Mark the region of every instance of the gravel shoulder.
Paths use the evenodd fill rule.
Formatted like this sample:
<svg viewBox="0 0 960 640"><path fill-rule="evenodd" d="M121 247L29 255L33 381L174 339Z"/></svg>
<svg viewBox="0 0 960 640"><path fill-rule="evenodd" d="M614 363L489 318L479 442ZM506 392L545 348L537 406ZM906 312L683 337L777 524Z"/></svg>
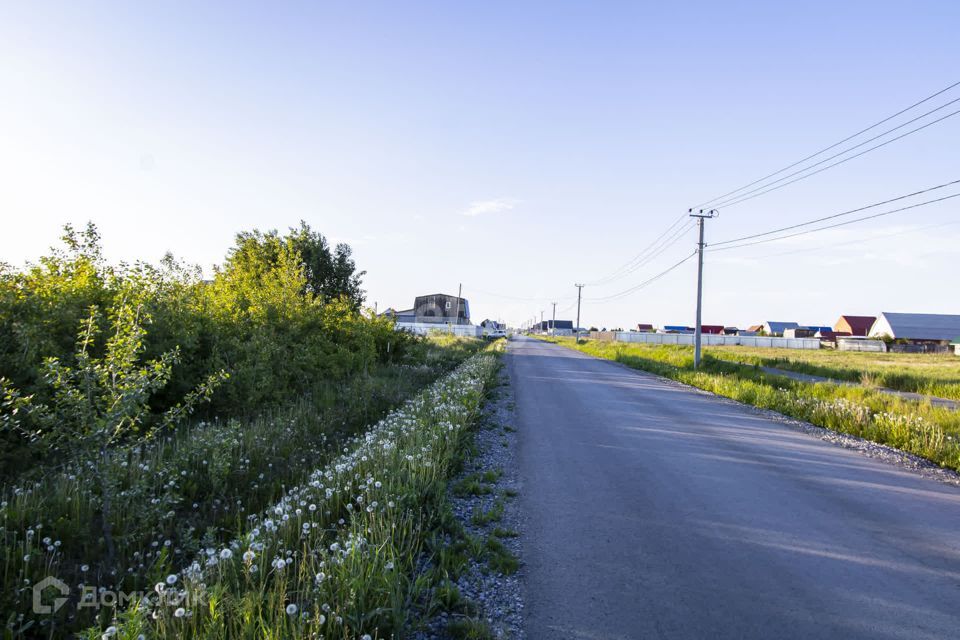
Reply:
<svg viewBox="0 0 960 640"><path fill-rule="evenodd" d="M470 555L466 569L453 581L464 604L458 611L442 610L424 623L412 637L421 640L469 637L524 640L523 617L524 612L522 549L523 522L517 497L522 489L516 457L517 435L514 414L515 402L507 365L498 372L498 385L486 405L474 439L474 454L467 459L461 472L448 486L448 499L453 514L465 533L464 539L483 545L483 552ZM431 568L428 560L421 573ZM448 544L453 545L455 541L448 537Z"/></svg>

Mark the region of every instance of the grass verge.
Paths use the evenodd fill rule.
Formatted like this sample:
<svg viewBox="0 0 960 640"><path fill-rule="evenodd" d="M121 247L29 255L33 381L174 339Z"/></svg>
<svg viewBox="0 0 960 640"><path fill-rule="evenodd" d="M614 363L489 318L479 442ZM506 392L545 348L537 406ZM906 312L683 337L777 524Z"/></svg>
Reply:
<svg viewBox="0 0 960 640"><path fill-rule="evenodd" d="M327 387L310 397L299 398L283 409L252 419L197 424L116 457L108 473L114 486L113 527L117 550L116 566L107 567L96 506L101 498L88 468L69 462L61 469L4 489L0 501L0 603L5 637L65 637L90 625L109 626L119 605L99 594L151 594L155 584L207 549L219 549L249 526L251 520L293 487L307 480L310 472L334 457L348 439L407 400L480 348L480 342L430 341L416 361L381 367L344 387ZM32 587L49 575L69 585L68 602L54 616L32 612Z"/></svg>
<svg viewBox="0 0 960 640"><path fill-rule="evenodd" d="M280 501L259 515L247 518L238 536L225 545L204 549L194 561L165 579L159 576L149 599L127 609L114 624L117 637L136 638L141 632L156 638L194 638L387 637L403 630L413 588L414 562L420 552L437 505L444 499L447 483L483 401L485 389L497 365L493 354L478 354L344 447L344 454L312 473L306 482L286 492ZM99 626L86 635L93 638L104 632Z"/></svg>

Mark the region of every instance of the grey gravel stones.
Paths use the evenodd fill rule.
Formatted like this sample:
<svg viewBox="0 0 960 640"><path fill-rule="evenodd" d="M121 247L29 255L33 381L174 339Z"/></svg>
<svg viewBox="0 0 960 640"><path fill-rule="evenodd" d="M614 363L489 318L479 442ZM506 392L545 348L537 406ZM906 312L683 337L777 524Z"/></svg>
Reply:
<svg viewBox="0 0 960 640"><path fill-rule="evenodd" d="M505 366L499 373L499 386L486 406L475 439L477 454L466 462L464 470L451 484L451 489L459 481L485 473L486 479L497 478L483 484L490 492L466 495L449 489L449 498L454 514L469 535L484 541L491 539L499 541L513 557L521 560L520 568L509 575L496 571L487 560L469 559L469 566L455 582L461 596L472 604L474 610L470 620L485 623L493 638L523 639L523 609L522 520L517 496L521 490L516 458L517 435L515 429L513 395ZM461 616L444 611L428 621L423 628L412 634L418 640L430 640L452 637L447 629L449 623ZM498 519L480 524L476 522L476 515L489 513L499 502L503 505L503 513Z"/></svg>

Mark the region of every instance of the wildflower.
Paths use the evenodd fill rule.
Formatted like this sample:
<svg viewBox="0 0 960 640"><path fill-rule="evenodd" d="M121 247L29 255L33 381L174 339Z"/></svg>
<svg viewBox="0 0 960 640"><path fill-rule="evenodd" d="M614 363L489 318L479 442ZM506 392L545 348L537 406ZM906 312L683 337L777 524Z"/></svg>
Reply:
<svg viewBox="0 0 960 640"><path fill-rule="evenodd" d="M291 616L296 614L298 610L298 608L296 604L291 603L287 605L286 609L286 613Z"/></svg>
<svg viewBox="0 0 960 640"><path fill-rule="evenodd" d="M224 548L224 549L220 551L220 558L223 560L227 560L231 558L233 554L231 550L228 548Z"/></svg>
<svg viewBox="0 0 960 640"><path fill-rule="evenodd" d="M89 566L85 564L83 565L81 565L80 570L85 573L86 572L89 570Z"/></svg>
<svg viewBox="0 0 960 640"><path fill-rule="evenodd" d="M177 582L178 578L179 577L175 574L171 574L166 577L166 582L167 584L172 586L173 585Z"/></svg>
<svg viewBox="0 0 960 640"><path fill-rule="evenodd" d="M321 626L322 625L324 624L326 620L325 616L321 614L318 618L318 622Z"/></svg>
<svg viewBox="0 0 960 640"><path fill-rule="evenodd" d="M174 617L179 618L183 618L186 614L186 610L182 607L178 607L174 612Z"/></svg>
<svg viewBox="0 0 960 640"><path fill-rule="evenodd" d="M243 558L244 562L249 564L251 562L255 559L255 554L253 551L249 550L243 554Z"/></svg>

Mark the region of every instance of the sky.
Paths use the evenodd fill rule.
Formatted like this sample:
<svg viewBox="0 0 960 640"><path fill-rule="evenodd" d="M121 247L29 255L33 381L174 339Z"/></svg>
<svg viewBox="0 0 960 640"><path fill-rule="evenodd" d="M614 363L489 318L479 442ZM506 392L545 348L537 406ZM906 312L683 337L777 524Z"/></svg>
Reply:
<svg viewBox="0 0 960 640"><path fill-rule="evenodd" d="M608 327L694 323L696 295L695 257L633 293L621 295L693 253L697 237L692 229L636 271L617 272L689 210L820 150L958 81L960 3L910 2L381 2L242 3L170 2L0 2L0 261L20 266L45 254L65 224L98 224L109 259L158 261L167 251L208 271L222 260L237 232L254 228L286 230L304 220L331 240L351 244L372 307L410 308L416 295L463 290L475 321L495 317L516 325L538 316L576 319L576 283L584 283L580 324ZM749 247L704 253L703 323L745 326L773 319L831 325L841 313L873 315L882 311L960 313L955 281L960 243L959 198L842 227ZM960 179L959 115L795 184L720 210L704 227L708 245L828 215ZM960 96L959 86L884 126L892 127ZM960 192L960 185L930 193L930 198ZM954 111L949 106L917 124Z"/></svg>

